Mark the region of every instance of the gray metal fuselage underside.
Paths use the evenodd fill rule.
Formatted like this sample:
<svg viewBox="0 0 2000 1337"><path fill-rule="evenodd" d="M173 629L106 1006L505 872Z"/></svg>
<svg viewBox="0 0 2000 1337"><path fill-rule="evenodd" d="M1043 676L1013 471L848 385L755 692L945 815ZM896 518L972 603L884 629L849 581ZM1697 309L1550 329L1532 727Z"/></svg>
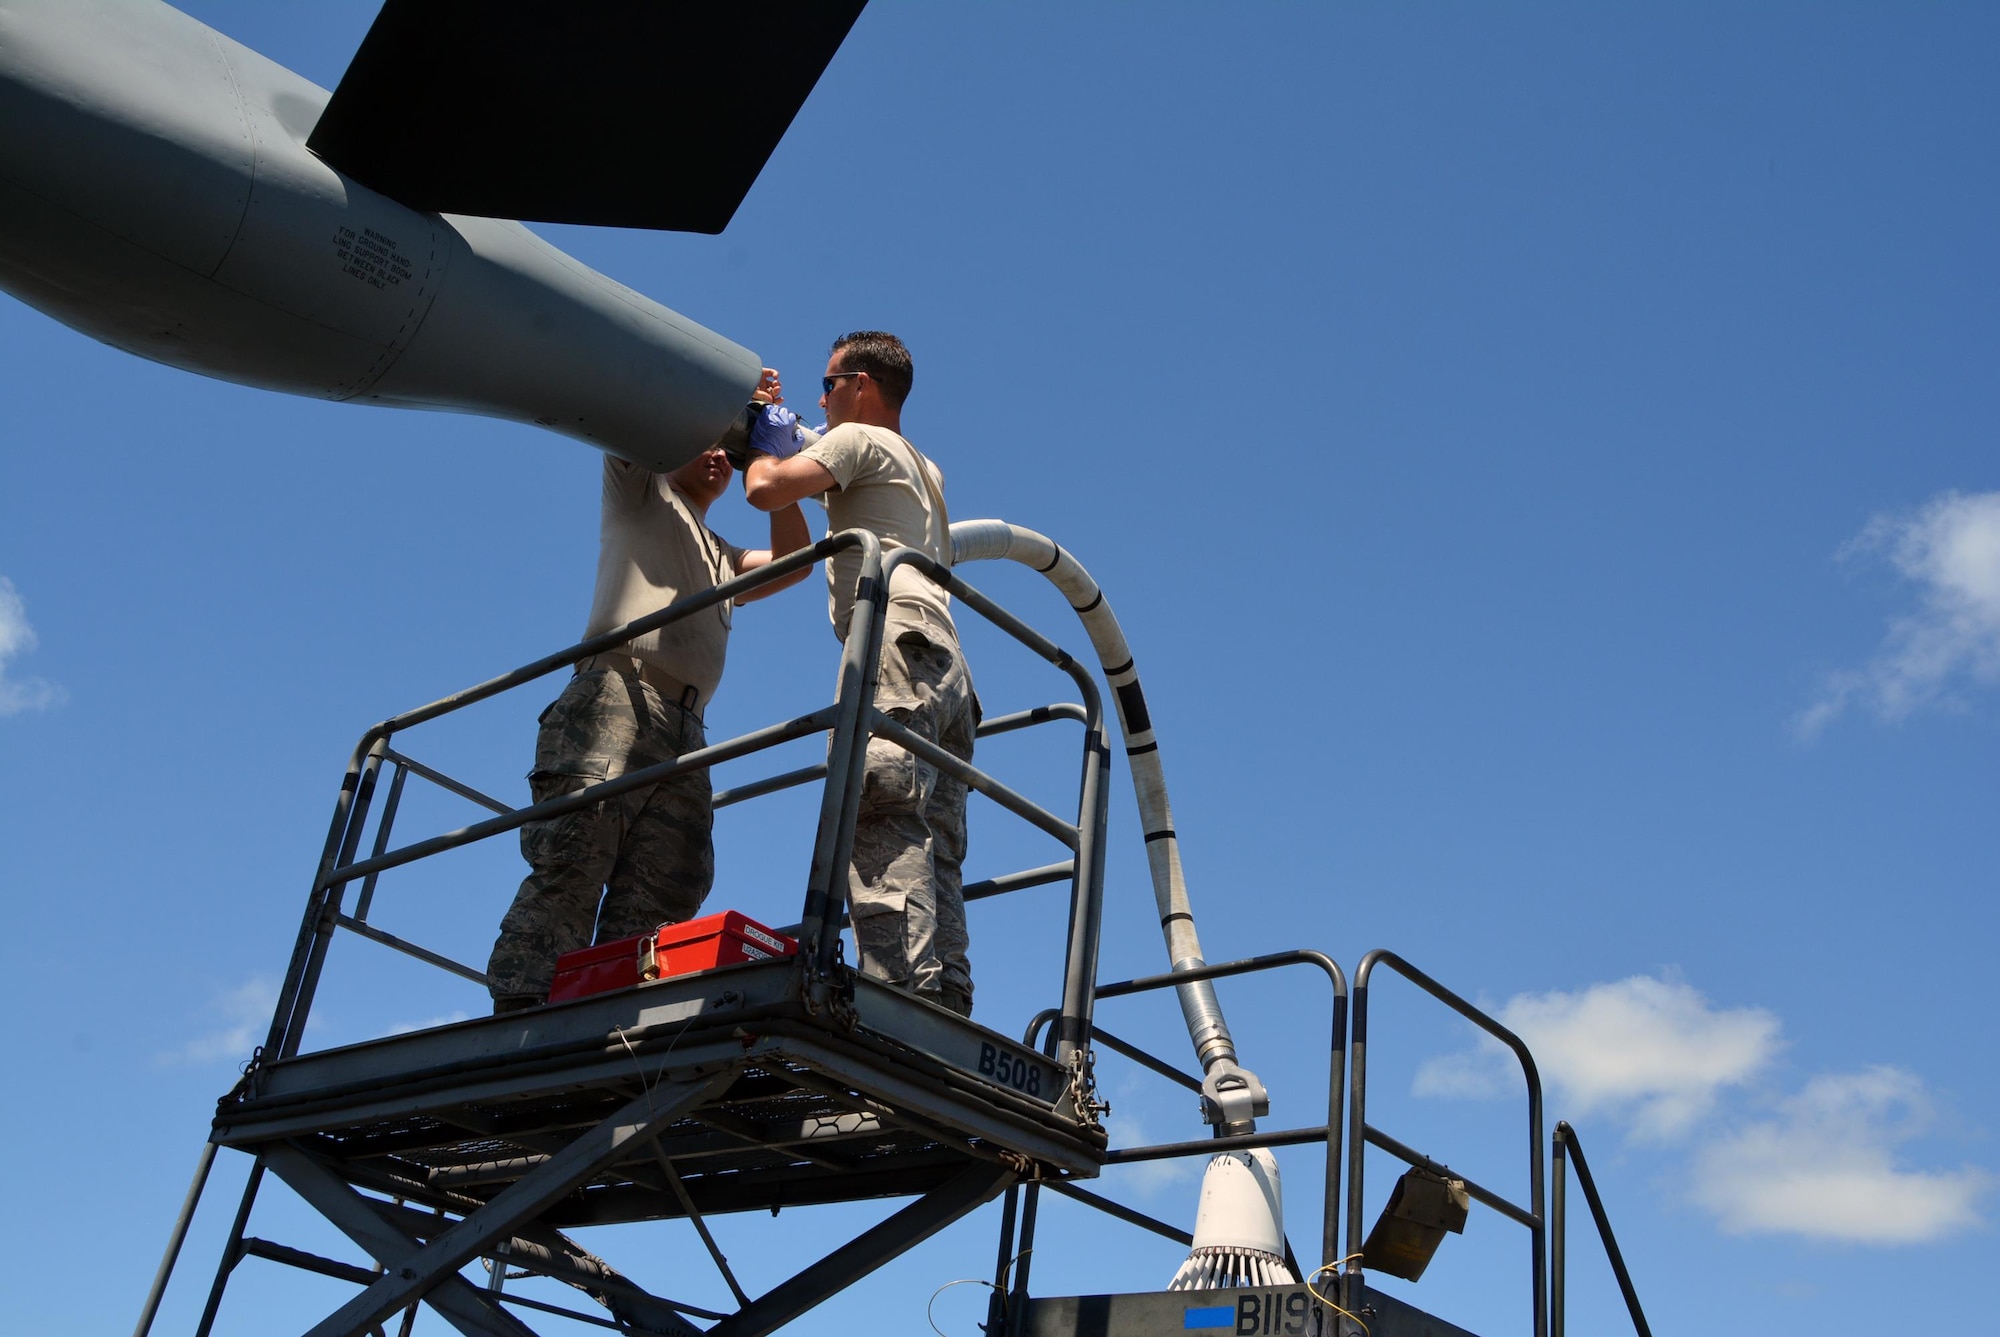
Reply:
<svg viewBox="0 0 2000 1337"><path fill-rule="evenodd" d="M326 399L475 413L535 424L658 468L676 466L716 439L756 382L755 355L569 257L516 222L418 212L344 177L304 147L328 92L157 0L0 0L0 286L58 320L107 343L156 361L242 384Z"/></svg>

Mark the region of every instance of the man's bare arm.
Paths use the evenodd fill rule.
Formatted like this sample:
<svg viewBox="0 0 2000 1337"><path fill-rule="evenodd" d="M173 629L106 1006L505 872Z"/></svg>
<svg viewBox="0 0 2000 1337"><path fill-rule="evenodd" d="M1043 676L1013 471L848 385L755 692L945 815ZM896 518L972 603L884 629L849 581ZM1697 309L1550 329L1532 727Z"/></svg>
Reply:
<svg viewBox="0 0 2000 1337"><path fill-rule="evenodd" d="M782 460L767 456L753 459L744 475L745 496L752 506L763 511L774 512L805 499L835 489L836 483L830 472L817 461L795 455Z"/></svg>
<svg viewBox="0 0 2000 1337"><path fill-rule="evenodd" d="M798 505L794 504L772 511L770 523L770 549L746 551L738 561L737 574L746 574L769 564L779 557L809 546L812 540L805 518ZM737 602L744 603L767 597L803 581L813 568L811 563L788 575L737 597Z"/></svg>

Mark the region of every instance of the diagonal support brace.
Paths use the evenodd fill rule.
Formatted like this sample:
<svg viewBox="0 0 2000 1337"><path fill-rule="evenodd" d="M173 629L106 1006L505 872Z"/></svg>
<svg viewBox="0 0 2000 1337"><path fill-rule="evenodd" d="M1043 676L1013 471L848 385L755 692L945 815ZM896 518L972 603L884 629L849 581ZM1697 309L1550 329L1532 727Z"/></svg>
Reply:
<svg viewBox="0 0 2000 1337"><path fill-rule="evenodd" d="M645 1290L561 1231L540 1221L518 1225L511 1241L498 1242L506 1244L508 1262L576 1288L610 1310L613 1318L639 1331L678 1337L694 1337L701 1331L688 1322L681 1313L713 1319L723 1317L720 1313L676 1304ZM436 1238L454 1223L428 1213L374 1199L365 1200L388 1223L418 1241ZM365 1284L371 1284L380 1273L369 1274Z"/></svg>
<svg viewBox="0 0 2000 1337"><path fill-rule="evenodd" d="M387 1268L395 1269L424 1248L418 1238L383 1217L372 1200L359 1193L316 1160L291 1145L279 1143L261 1149L266 1166L320 1214ZM533 1337L532 1331L455 1273L442 1281L423 1298L459 1331L470 1337Z"/></svg>
<svg viewBox="0 0 2000 1337"><path fill-rule="evenodd" d="M559 1231L536 1222L518 1227L509 1252L509 1261L577 1288L605 1306L617 1321L636 1331L674 1337L697 1337L702 1330L689 1322L666 1301L637 1285Z"/></svg>
<svg viewBox="0 0 2000 1337"><path fill-rule="evenodd" d="M763 1337L850 1284L897 1257L995 1197L1018 1180L1018 1171L1008 1165L976 1163L708 1330L709 1337Z"/></svg>
<svg viewBox="0 0 2000 1337"><path fill-rule="evenodd" d="M381 1322L449 1277L496 1241L512 1237L518 1225L533 1220L607 1166L632 1153L689 1110L722 1091L735 1078L735 1069L728 1069L691 1079L662 1081L595 1126L582 1133L543 1164L386 1273L382 1279L309 1331L308 1337L349 1337Z"/></svg>

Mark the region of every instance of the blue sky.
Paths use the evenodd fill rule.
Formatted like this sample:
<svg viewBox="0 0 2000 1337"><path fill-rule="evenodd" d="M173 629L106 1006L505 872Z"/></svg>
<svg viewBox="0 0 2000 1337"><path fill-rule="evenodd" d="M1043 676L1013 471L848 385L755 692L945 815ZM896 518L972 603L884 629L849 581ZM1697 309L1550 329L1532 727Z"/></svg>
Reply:
<svg viewBox="0 0 2000 1337"><path fill-rule="evenodd" d="M1656 1327L1742 1333L1848 1323L1885 1274L1899 1327L1983 1327L1995 1205L1995 805L2000 793L2000 471L1994 459L2000 16L1982 7L917 6L873 4L726 233L717 238L546 228L576 256L754 349L804 387L841 329L897 329L919 363L908 432L948 473L954 516L998 515L1055 535L1099 576L1135 646L1163 749L1209 959L1312 945L1349 964L1385 945L1492 1007L1534 1043L1560 1116L1582 1132ZM510 424L301 401L203 380L104 348L11 301L0 304L0 868L0 992L16 1019L4 1179L11 1315L23 1331L119 1331L134 1318L217 1097L262 1031L348 749L367 723L561 646L580 630L594 564L596 456L573 442ZM1370 1116L1436 1158L1522 1194L1517 1082L1463 1030L1392 984L1380 990ZM820 701L835 653L815 590L745 609L711 728L742 729ZM1224 989L1232 1023L1288 1126L1323 1118L1324 990L1305 979ZM382 922L476 960L519 872L498 844L382 884ZM343 939L317 1019L328 1044L477 1010L476 994ZM1481 1333L1526 1332L1525 1243L1478 1211L1410 1298ZM1049 998L1052 889L975 908L981 1019L1011 1031ZM1179 1251L1060 1203L1046 1211L1035 1289L1067 1293L1164 1285ZM366 0L302 7L207 0L189 11L329 87L373 17ZM786 920L804 870L805 807L725 817L714 905ZM991 1270L992 1211L951 1229L839 1301L835 1316L919 1333L935 1287ZM543 692L527 692L422 739L418 755L518 799ZM1115 801L1105 974L1162 965L1130 799ZM871 1208L716 1223L754 1291L787 1275L827 1222L872 1220ZM270 1312L316 1318L344 1289L246 1263L218 1331L269 1332ZM1107 1059L1117 1142L1198 1136L1181 1097ZM223 1159L160 1330L190 1327L243 1166ZM601 1250L677 1296L721 1293L665 1225ZM989 712L1052 700L1062 684L977 635L972 662ZM996 744L982 755L1054 802L1071 767L1067 737ZM989 805L972 814L975 875L1055 857ZM1193 1171L1108 1175L1105 1189L1170 1220L1192 1220ZM1571 1315L1581 1331L1620 1323L1606 1269L1576 1240ZM1025 572L966 573L1080 648L1060 603ZM1293 1240L1315 1236L1317 1159L1284 1152ZM270 1193L258 1233L350 1256ZM1120 1002L1103 1019L1176 1055L1172 1018ZM984 1312L977 1286L940 1295L935 1321L958 1337ZM734 496L712 518L741 543L762 523ZM457 826L464 809L426 797L403 821ZM1371 1211L1394 1173L1371 1160Z"/></svg>

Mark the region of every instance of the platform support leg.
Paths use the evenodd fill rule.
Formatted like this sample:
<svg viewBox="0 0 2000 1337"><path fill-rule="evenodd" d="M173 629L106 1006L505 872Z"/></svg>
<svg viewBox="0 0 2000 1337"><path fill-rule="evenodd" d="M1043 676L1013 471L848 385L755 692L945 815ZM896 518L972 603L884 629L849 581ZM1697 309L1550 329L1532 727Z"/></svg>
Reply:
<svg viewBox="0 0 2000 1337"><path fill-rule="evenodd" d="M1013 1315L1025 1312L1038 1216L1040 1184L1029 1184L1024 1191L1018 1251L1015 1257L1015 1266L1009 1293L1009 1314ZM1010 1317L1010 1337L1012 1332Z"/></svg>
<svg viewBox="0 0 2000 1337"><path fill-rule="evenodd" d="M201 1197L215 1157L216 1145L213 1141L204 1143L195 1173L135 1329L135 1337L148 1337L166 1288L184 1243L192 1219Z"/></svg>
<svg viewBox="0 0 2000 1337"><path fill-rule="evenodd" d="M1018 1185L1010 1185L1005 1192L1002 1209L1002 1220L993 1287L989 1298L987 1322L983 1330L991 1337L1008 1337L1008 1308L1007 1297L1013 1260L1013 1243L1020 1191Z"/></svg>
<svg viewBox="0 0 2000 1337"><path fill-rule="evenodd" d="M986 1203L1017 1181L1019 1173L1009 1166L988 1163L971 1166L708 1330L709 1337L762 1337Z"/></svg>
<svg viewBox="0 0 2000 1337"><path fill-rule="evenodd" d="M241 1257L243 1236L260 1186L265 1167L264 1159L260 1156L254 1160L241 1197L206 1304L195 1331L195 1337L209 1337L230 1276Z"/></svg>

